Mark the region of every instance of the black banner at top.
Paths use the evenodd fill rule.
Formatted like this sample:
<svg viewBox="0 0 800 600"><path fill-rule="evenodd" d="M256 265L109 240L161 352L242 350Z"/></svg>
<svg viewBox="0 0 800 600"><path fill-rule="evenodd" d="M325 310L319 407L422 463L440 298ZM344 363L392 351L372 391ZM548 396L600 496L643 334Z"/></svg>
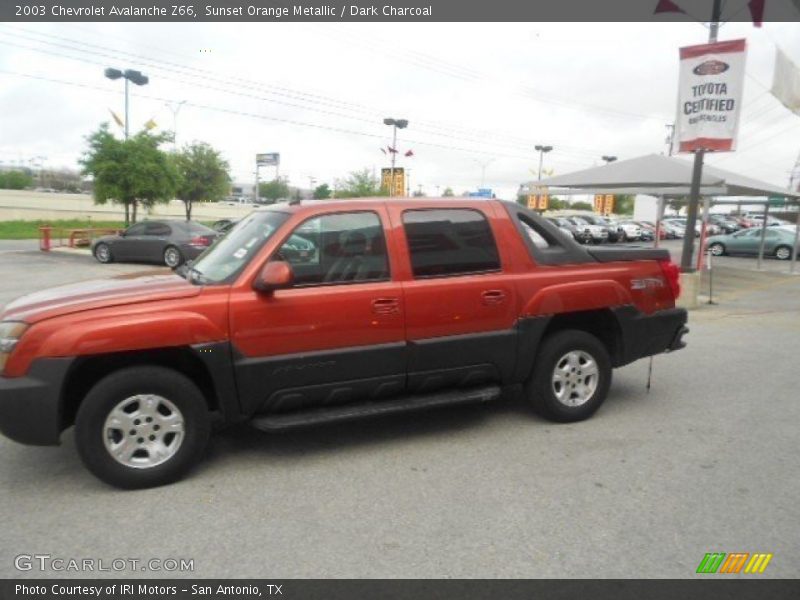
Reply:
<svg viewBox="0 0 800 600"><path fill-rule="evenodd" d="M0 5L0 21L35 22L89 22L93 21L170 22L248 21L363 22L555 22L633 22L708 21L713 0L548 0L212 0L1 0ZM800 21L800 0L766 0L763 21ZM724 21L747 21L753 19L750 3L743 0L739 2L727 2L722 17Z"/></svg>

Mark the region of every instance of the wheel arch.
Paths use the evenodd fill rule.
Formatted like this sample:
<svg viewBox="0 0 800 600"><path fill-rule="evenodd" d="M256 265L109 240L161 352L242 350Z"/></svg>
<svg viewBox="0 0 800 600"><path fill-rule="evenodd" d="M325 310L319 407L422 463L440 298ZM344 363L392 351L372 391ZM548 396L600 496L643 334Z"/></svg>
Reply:
<svg viewBox="0 0 800 600"><path fill-rule="evenodd" d="M534 372L537 357L542 344L548 337L561 331L573 329L583 331L596 337L607 349L613 366L620 364L624 357L623 336L618 319L613 310L608 308L581 311L565 312L548 316L522 320L519 327L521 336L515 380L522 382L528 380Z"/></svg>
<svg viewBox="0 0 800 600"><path fill-rule="evenodd" d="M60 427L62 431L74 423L79 406L91 388L102 379L111 373L121 369L136 366L158 366L172 369L186 376L198 387L205 398L210 412L221 410L220 396L210 369L193 348L186 346L181 346L97 355L93 355L77 357L66 375L61 395Z"/></svg>

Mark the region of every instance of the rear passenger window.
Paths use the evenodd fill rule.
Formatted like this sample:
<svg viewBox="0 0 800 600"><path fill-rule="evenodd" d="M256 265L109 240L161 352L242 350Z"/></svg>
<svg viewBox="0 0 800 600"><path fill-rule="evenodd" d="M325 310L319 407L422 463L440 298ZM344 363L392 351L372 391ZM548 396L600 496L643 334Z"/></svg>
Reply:
<svg viewBox="0 0 800 600"><path fill-rule="evenodd" d="M153 222L147 222L146 225L144 234L150 236L169 236L171 233L171 229L168 224Z"/></svg>
<svg viewBox="0 0 800 600"><path fill-rule="evenodd" d="M408 244L414 278L440 277L500 270L499 254L488 222L481 212L470 209L433 209L431 210L410 210L403 213L403 222Z"/></svg>

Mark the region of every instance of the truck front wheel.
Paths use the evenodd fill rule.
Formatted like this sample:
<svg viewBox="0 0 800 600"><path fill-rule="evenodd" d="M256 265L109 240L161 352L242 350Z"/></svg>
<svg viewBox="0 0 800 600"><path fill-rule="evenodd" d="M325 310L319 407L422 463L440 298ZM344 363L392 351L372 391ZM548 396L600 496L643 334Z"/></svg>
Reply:
<svg viewBox="0 0 800 600"><path fill-rule="evenodd" d="M171 483L181 478L202 455L208 441L210 430L210 419L208 406L202 393L187 377L173 370L155 366L135 366L114 372L100 380L90 391L80 406L76 417L75 436L78 451L86 467L101 480L117 487L129 489L147 488Z"/></svg>
<svg viewBox="0 0 800 600"><path fill-rule="evenodd" d="M603 343L592 335L580 330L565 330L554 333L545 339L537 356L533 374L528 384L527 391L535 410L548 419L563 422L571 422L583 420L591 416L605 400L611 383L612 369L609 354Z"/></svg>

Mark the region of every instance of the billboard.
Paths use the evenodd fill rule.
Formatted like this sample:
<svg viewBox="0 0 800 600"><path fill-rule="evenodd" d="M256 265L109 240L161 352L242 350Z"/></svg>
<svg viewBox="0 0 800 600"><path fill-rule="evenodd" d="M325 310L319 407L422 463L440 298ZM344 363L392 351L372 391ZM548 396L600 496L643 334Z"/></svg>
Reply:
<svg viewBox="0 0 800 600"><path fill-rule="evenodd" d="M615 198L613 194L598 194L594 196L594 212L607 216L613 213Z"/></svg>
<svg viewBox="0 0 800 600"><path fill-rule="evenodd" d="M257 166L279 166L280 162L280 153L261 153L256 155L256 162Z"/></svg>
<svg viewBox="0 0 800 600"><path fill-rule="evenodd" d="M547 211L549 206L549 199L548 188L545 186L537 186L533 188L527 198L527 207L532 210Z"/></svg>
<svg viewBox="0 0 800 600"><path fill-rule="evenodd" d="M700 149L715 151L735 151L742 100L745 68L746 44L744 39L740 39L680 48L679 92L675 133L679 152L693 152Z"/></svg>
<svg viewBox="0 0 800 600"><path fill-rule="evenodd" d="M396 197L406 195L405 184L405 176L404 169L399 167L394 167L394 184L393 189L391 184L392 172L392 168L382 168L381 173L381 188L384 189L393 190L389 195Z"/></svg>

